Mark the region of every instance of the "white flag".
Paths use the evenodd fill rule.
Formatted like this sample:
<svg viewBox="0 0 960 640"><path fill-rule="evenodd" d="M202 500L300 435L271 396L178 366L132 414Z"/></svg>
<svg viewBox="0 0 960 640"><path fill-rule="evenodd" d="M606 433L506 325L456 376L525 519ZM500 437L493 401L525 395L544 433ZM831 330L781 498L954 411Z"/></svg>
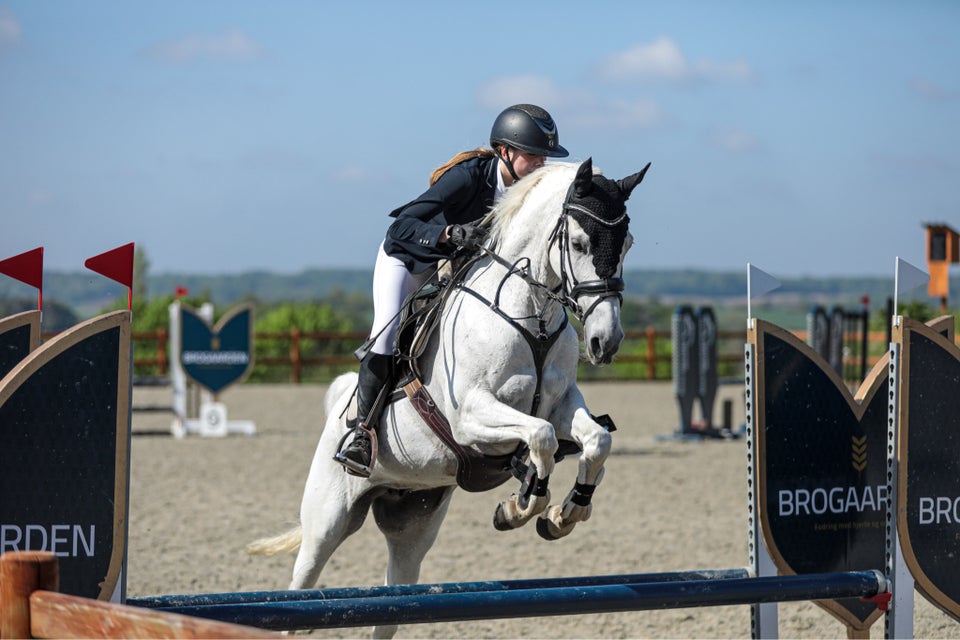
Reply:
<svg viewBox="0 0 960 640"><path fill-rule="evenodd" d="M779 280L758 268L748 263L747 281L748 297L757 297L763 295L780 287L781 283Z"/></svg>
<svg viewBox="0 0 960 640"><path fill-rule="evenodd" d="M896 264L895 286L899 292L905 292L926 284L929 281L930 277L927 273L902 259L897 256Z"/></svg>
<svg viewBox="0 0 960 640"><path fill-rule="evenodd" d="M747 263L747 283L748 305L747 313L748 317L748 324L751 324L752 314L751 302L753 297L763 295L780 287L782 283L774 277L749 263Z"/></svg>
<svg viewBox="0 0 960 640"><path fill-rule="evenodd" d="M930 278L928 274L922 270L903 260L898 256L896 259L894 297L894 312L895 316L894 320L895 326L899 322L896 310L899 305L899 296L901 292L905 292L926 284Z"/></svg>

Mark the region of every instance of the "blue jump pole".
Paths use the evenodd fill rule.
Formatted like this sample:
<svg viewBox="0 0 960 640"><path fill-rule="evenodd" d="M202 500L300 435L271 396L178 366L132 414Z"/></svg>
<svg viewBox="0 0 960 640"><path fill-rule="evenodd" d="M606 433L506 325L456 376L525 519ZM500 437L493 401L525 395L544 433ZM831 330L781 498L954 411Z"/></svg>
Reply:
<svg viewBox="0 0 960 640"><path fill-rule="evenodd" d="M189 606L162 608L169 612L275 630L292 630L512 618L731 605L873 596L888 590L883 574L878 571L855 572L752 578L739 578L540 588L375 597Z"/></svg>
<svg viewBox="0 0 960 640"><path fill-rule="evenodd" d="M468 593L525 589L535 589L645 583L746 578L750 576L748 569L744 568L702 570L656 573L504 580L500 581L487 581L335 588L310 590L243 592L211 594L169 595L128 598L125 604L147 608L168 608L233 604L378 597L389 596L411 596L429 594Z"/></svg>

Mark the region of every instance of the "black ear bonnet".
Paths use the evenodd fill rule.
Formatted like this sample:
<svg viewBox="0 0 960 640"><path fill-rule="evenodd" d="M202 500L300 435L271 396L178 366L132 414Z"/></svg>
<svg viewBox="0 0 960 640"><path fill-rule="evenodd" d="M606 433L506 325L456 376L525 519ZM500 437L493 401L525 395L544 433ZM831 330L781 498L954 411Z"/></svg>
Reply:
<svg viewBox="0 0 960 640"><path fill-rule="evenodd" d="M626 213L625 203L633 189L643 178L649 164L640 172L617 182L602 175L593 175L592 159L587 159L580 167L568 193L564 208L581 227L590 239L593 261L598 277L607 278L614 274L618 266L629 226L629 217Z"/></svg>
<svg viewBox="0 0 960 640"><path fill-rule="evenodd" d="M619 264L624 242L628 233L629 217L626 213L625 200L615 182L601 175L592 176L592 187L586 195L578 195L575 189L569 204L579 205L569 209L571 215L589 237L594 266L598 277L605 278L612 276Z"/></svg>

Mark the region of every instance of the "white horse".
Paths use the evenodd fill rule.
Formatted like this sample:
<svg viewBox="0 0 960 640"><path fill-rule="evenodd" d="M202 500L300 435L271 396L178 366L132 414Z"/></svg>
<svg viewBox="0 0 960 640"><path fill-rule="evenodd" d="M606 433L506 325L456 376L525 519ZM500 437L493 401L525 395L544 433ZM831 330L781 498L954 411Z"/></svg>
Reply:
<svg viewBox="0 0 960 640"><path fill-rule="evenodd" d="M576 383L579 348L577 331L567 322L567 307L582 320L585 352L592 364L609 364L623 337L620 319L622 261L632 242L624 203L649 168L617 182L594 174L590 159L579 165L567 163L549 164L510 188L486 220L492 227L487 245L460 285L453 285L418 367L423 386L411 400L399 399L385 408L378 427L378 454L369 479L349 475L333 458L347 430L344 416L356 384L356 373L341 375L331 385L324 400L327 420L313 460L301 504L300 526L284 534L251 543L247 552L268 554L299 549L289 589L313 588L326 562L345 539L359 529L371 507L388 546L387 585L417 583L422 561L434 542L458 481L469 490L486 490L509 479L509 460L520 448L529 455L520 466L521 490L497 506L493 524L499 529L517 528L540 514L537 530L548 539L560 538L591 516L591 494L601 479L611 444L611 433L590 414ZM576 485L559 504L551 506L547 486L560 440L574 443L581 452ZM437 414L420 415L413 404L434 404L448 423L454 443L432 431L427 422L437 420ZM484 456L498 465L492 481L481 468ZM392 637L397 627L375 627L374 637Z"/></svg>

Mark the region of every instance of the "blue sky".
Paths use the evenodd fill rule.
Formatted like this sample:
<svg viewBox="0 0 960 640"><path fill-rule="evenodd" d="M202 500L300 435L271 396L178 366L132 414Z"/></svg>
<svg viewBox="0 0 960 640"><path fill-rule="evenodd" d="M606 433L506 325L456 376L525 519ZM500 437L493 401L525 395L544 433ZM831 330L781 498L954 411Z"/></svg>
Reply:
<svg viewBox="0 0 960 640"><path fill-rule="evenodd" d="M923 223L944 222L960 229L960 37L960 2L662 2L368 2L220 1L0 0L0 259L43 245L47 269L80 270L85 258L132 241L145 249L153 272L236 273L256 268L291 273L314 267L371 267L391 209L421 193L432 169L458 151L485 144L498 111L515 102L535 102L552 112L572 160L589 158L617 179L652 161L652 168L629 202L635 243L626 267L743 270L748 261L777 276L893 275L895 256L924 267Z"/></svg>

